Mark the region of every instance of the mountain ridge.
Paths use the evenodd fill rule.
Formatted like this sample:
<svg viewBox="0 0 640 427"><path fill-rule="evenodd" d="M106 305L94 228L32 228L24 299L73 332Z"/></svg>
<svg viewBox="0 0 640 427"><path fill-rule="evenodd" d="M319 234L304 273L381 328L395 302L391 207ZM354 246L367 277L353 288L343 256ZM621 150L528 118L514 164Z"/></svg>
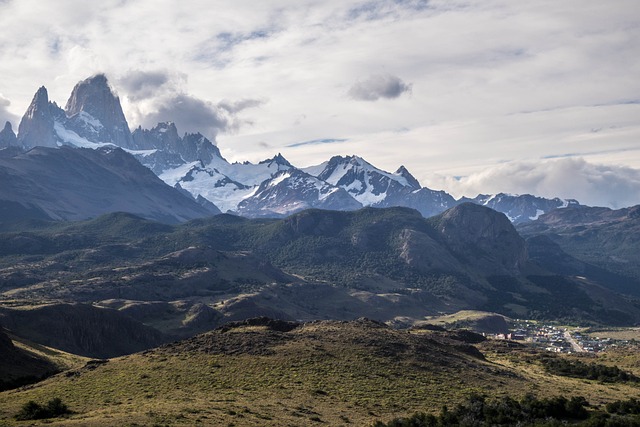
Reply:
<svg viewBox="0 0 640 427"><path fill-rule="evenodd" d="M227 214L198 219L179 225L161 225L124 214L112 214L85 222L63 225L55 223L29 231L3 232L0 248L0 279L6 296L17 299L94 302L115 299L168 302L186 298L205 303L225 317L275 313L285 318L304 319L330 318L348 319L352 316L367 316L388 322L400 316L417 319L443 311L472 309L497 312L512 317L580 319L595 323L612 319L622 325L640 320L640 309L617 294L621 289L609 284L616 276L609 274L589 275L585 278L574 277L574 270L559 270L543 257L530 258L529 248L505 215L475 204L462 204L428 220L411 208L363 208L356 211L306 210L282 219L248 219ZM20 259L23 273L19 275L12 266ZM557 248L553 260L562 259L562 251Z"/></svg>
<svg viewBox="0 0 640 427"><path fill-rule="evenodd" d="M27 149L40 145L55 147L66 145L91 148L114 145L125 149L169 185L191 193L194 199L205 199L222 210L251 217L282 217L310 207L330 207L336 210L350 210L362 206L384 207L405 206L417 209L425 217L436 215L458 204L468 201L489 206L507 215L513 223L528 222L551 210L577 204L574 200L546 199L529 195L517 196L501 194L492 197L480 195L473 199L465 198L457 200L445 192L422 187L416 178L402 165L393 173L381 170L357 155L335 156L320 165L297 169L280 154L259 163L230 163L224 159L215 144L199 133L180 136L174 122L162 122L150 129L137 128L131 133L119 100L104 74L97 74L78 83L73 89L64 110L49 100L45 86L38 90L20 123L16 143ZM326 202L326 191L318 191L318 187L331 188L326 185L344 190L341 197L332 197L333 203ZM13 145L12 129L4 129L0 135L0 147ZM283 181L280 171L295 169L308 175L304 179L296 172L297 178ZM276 186L279 190L266 196L265 189Z"/></svg>
<svg viewBox="0 0 640 427"><path fill-rule="evenodd" d="M55 148L37 146L25 153L10 157L0 157L0 175L3 185L0 189L0 199L3 203L2 221L14 220L23 215L40 219L71 220L85 219L109 212L124 211L166 222L179 222L216 213L204 208L194 200L167 186L153 173L120 148L104 147L94 149L63 147Z"/></svg>

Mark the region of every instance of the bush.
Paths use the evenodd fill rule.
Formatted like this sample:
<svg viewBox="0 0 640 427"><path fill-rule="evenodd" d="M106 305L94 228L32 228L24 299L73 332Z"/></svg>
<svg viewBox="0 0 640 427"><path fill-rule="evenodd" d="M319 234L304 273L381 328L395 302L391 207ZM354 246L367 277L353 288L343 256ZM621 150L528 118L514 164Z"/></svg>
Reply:
<svg viewBox="0 0 640 427"><path fill-rule="evenodd" d="M24 404L20 411L15 417L18 420L32 420L59 417L72 413L67 406L58 398L54 398L49 400L46 405L41 405L34 401L30 401Z"/></svg>
<svg viewBox="0 0 640 427"><path fill-rule="evenodd" d="M582 397L574 397L568 398L561 396L540 399L532 395L527 395L519 401L509 397L492 400L486 400L484 396L472 395L465 402L450 409L444 406L439 415L417 413L410 417L394 419L386 423L378 420L372 427L500 427L515 426L558 427L568 425L586 427L640 427L640 401L634 398L624 401L612 402L606 405L606 412L594 408L588 412L589 403Z"/></svg>
<svg viewBox="0 0 640 427"><path fill-rule="evenodd" d="M606 408L607 412L614 414L623 414L621 415L629 414L640 415L640 401L634 398L632 398L626 401L617 401L606 404Z"/></svg>
<svg viewBox="0 0 640 427"><path fill-rule="evenodd" d="M463 403L450 410L445 406L438 416L423 413L419 413L407 418L397 418L387 423L377 422L373 427L434 427L457 426L472 426L476 427L526 425L544 425L556 422L573 422L586 419L589 415L585 407L589 404L583 397L574 397L570 399L563 397L556 397L545 399L539 399L532 395L528 395L519 401L509 397L488 401L483 396L472 395Z"/></svg>
<svg viewBox="0 0 640 427"><path fill-rule="evenodd" d="M601 382L638 382L640 379L633 374L620 370L617 366L612 367L594 363L586 363L576 360L574 361L561 358L541 358L542 364L549 373L556 375L600 381Z"/></svg>

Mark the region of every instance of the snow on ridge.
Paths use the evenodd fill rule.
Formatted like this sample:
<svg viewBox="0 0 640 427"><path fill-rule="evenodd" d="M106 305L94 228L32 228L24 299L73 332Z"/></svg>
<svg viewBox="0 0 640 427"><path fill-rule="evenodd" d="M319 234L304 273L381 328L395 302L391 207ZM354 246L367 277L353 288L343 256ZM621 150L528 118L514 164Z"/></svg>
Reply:
<svg viewBox="0 0 640 427"><path fill-rule="evenodd" d="M76 116L77 117L85 123L97 130L104 128L103 123L102 125L101 121L94 117L90 114L84 111L80 111Z"/></svg>
<svg viewBox="0 0 640 427"><path fill-rule="evenodd" d="M168 184L174 187L177 182L185 190L189 192L195 197L199 195L210 201L219 208L222 212L235 211L239 202L253 192L255 192L255 188L239 188L235 183L227 181L230 178L215 169L207 168L201 168L201 161L195 161L171 170L167 173L163 173L160 177ZM182 179L189 174L190 180ZM221 183L224 185L216 185Z"/></svg>
<svg viewBox="0 0 640 427"><path fill-rule="evenodd" d="M164 171L163 173L159 175L159 178L169 185L173 186L181 180L185 176L195 167L201 165L201 161L193 161L195 162L186 163L173 169L169 169Z"/></svg>
<svg viewBox="0 0 640 427"><path fill-rule="evenodd" d="M536 209L536 214L533 216L529 217L529 219L533 221L533 220L537 220L539 217L545 213L546 212L540 209Z"/></svg>
<svg viewBox="0 0 640 427"><path fill-rule="evenodd" d="M133 155L138 155L144 157L154 154L158 151L158 149L140 150L129 149L121 147L119 147L123 150Z"/></svg>
<svg viewBox="0 0 640 427"><path fill-rule="evenodd" d="M407 179L399 174L391 173L376 167L361 157L357 156L353 156L363 168L367 172L374 172L382 175L401 184L403 186L409 186Z"/></svg>
<svg viewBox="0 0 640 427"><path fill-rule="evenodd" d="M254 164L249 162L245 163L235 163L231 164L221 158L214 157L207 166L211 166L236 181L244 185L251 186L259 185L266 180L271 179L274 175L280 171L289 169L289 166L281 165L275 162Z"/></svg>
<svg viewBox="0 0 640 427"><path fill-rule="evenodd" d="M496 198L497 194L491 194L493 195L489 195L489 198L482 201L482 205L486 206L487 205L493 200Z"/></svg>
<svg viewBox="0 0 640 427"><path fill-rule="evenodd" d="M316 177L324 170L325 170L329 162L327 161L326 161L318 165L310 166L305 168L301 168L302 171L312 176Z"/></svg>
<svg viewBox="0 0 640 427"><path fill-rule="evenodd" d="M345 163L342 163L333 170L330 176L326 179L324 180L332 185L337 185L337 184L348 172L348 171L352 169L348 167L349 165Z"/></svg>
<svg viewBox="0 0 640 427"><path fill-rule="evenodd" d="M353 197L364 206L368 206L382 201L386 198L387 194L383 192L377 195L371 192L364 192L361 194L352 194Z"/></svg>
<svg viewBox="0 0 640 427"><path fill-rule="evenodd" d="M71 130L65 128L62 124L57 121L54 121L54 130L59 139L62 143L66 143L77 147L97 149L96 148L107 146L115 146L114 144L108 143L92 142L80 136L75 132ZM59 143L59 145L65 145L60 143Z"/></svg>
<svg viewBox="0 0 640 427"><path fill-rule="evenodd" d="M331 195L339 191L339 187L325 186L324 188L320 189L319 188L319 193L318 200L324 200Z"/></svg>
<svg viewBox="0 0 640 427"><path fill-rule="evenodd" d="M268 186L270 187L274 187L278 185L278 184L291 177L290 173L285 172L278 175L271 180L269 181Z"/></svg>

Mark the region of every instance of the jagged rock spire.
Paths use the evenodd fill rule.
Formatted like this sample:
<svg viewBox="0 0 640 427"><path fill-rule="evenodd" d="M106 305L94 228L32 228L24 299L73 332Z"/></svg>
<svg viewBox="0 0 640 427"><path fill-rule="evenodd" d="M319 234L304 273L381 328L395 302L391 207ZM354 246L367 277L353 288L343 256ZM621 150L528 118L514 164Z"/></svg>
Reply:
<svg viewBox="0 0 640 427"><path fill-rule="evenodd" d="M38 146L57 147L54 126L54 118L50 106L47 89L43 86L39 88L34 97L19 125L18 136L18 142L28 149Z"/></svg>
<svg viewBox="0 0 640 427"><path fill-rule="evenodd" d="M280 153L276 154L273 158L264 160L259 163L263 164L266 163L270 165L274 163L277 165L282 166L286 168L290 168L293 167L284 156Z"/></svg>
<svg viewBox="0 0 640 427"><path fill-rule="evenodd" d="M416 189L420 189L422 187L421 186L418 180L408 171L404 165L403 165L394 173L397 175L401 176L406 179L408 184L412 187Z"/></svg>
<svg viewBox="0 0 640 427"><path fill-rule="evenodd" d="M99 142L109 142L125 148L134 148L132 137L118 97L113 92L104 74L97 74L76 84L65 107L66 114L69 118L69 126L78 134L92 141Z"/></svg>
<svg viewBox="0 0 640 427"><path fill-rule="evenodd" d="M16 135L13 130L11 124L8 120L0 133L0 148L4 148L18 145Z"/></svg>

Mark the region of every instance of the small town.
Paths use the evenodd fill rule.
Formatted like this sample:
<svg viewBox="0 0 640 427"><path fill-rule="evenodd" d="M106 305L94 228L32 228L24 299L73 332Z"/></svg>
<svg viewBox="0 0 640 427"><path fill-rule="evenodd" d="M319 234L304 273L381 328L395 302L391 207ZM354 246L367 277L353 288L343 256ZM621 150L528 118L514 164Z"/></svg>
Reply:
<svg viewBox="0 0 640 427"><path fill-rule="evenodd" d="M516 319L513 323L509 333L505 334L497 334L489 335L488 338L499 339L506 339L531 343L537 347L542 348L550 352L561 353L598 353L614 347L625 347L639 345L636 340L626 340L607 338L603 338L590 334L585 333L586 328L582 327L573 327L559 326L527 320Z"/></svg>

